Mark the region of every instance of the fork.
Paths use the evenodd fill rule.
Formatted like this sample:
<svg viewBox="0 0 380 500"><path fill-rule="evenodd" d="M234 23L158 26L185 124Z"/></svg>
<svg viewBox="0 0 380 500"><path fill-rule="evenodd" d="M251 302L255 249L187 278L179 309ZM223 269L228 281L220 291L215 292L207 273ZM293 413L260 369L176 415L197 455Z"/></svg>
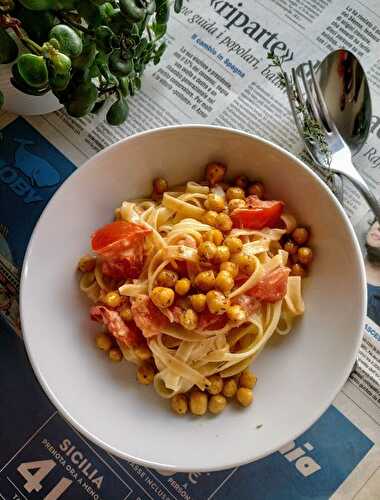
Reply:
<svg viewBox="0 0 380 500"><path fill-rule="evenodd" d="M300 64L296 69L292 68L292 79L284 72L285 82L288 98L297 129L307 151L317 166L319 171L323 173L329 172L347 178L359 191L366 200L376 217L380 222L380 205L366 183L353 164L351 152L347 144L343 139L331 117L318 82L315 75L312 62ZM326 156L326 152L322 150L321 144L317 141L305 136L304 125L295 101L292 80L295 87L296 95L304 113L308 113L310 118L318 123L324 133L330 156L329 165ZM311 78L307 78L305 66L308 70ZM301 80L304 89L302 93Z"/></svg>

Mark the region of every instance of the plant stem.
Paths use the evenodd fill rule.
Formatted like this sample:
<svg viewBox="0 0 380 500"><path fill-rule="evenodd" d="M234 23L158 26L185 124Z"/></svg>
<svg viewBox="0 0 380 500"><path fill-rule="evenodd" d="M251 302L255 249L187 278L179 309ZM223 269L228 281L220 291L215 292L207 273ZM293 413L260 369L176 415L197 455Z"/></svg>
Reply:
<svg viewBox="0 0 380 500"><path fill-rule="evenodd" d="M57 13L57 17L61 20L60 21L65 23L69 25L73 28L83 32L84 33L92 33L92 31L78 23L68 18L68 17L61 13Z"/></svg>

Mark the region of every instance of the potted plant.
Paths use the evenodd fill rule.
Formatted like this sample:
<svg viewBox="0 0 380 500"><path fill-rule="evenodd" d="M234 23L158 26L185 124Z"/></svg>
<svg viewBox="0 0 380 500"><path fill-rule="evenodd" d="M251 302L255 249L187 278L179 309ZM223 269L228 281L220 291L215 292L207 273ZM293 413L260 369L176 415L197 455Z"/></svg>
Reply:
<svg viewBox="0 0 380 500"><path fill-rule="evenodd" d="M9 87L20 95L32 96L33 102L37 97L41 99L38 110L42 113L44 101L50 111L63 105L71 116L80 117L99 111L107 102L111 102L106 115L107 122L113 125L120 125L128 116L128 98L139 90L144 69L149 63L158 64L166 48L163 38L166 32L171 6L171 0L0 0L0 86L5 90L3 94L0 87L0 106L7 96L4 82L9 77ZM174 11L180 12L182 0L174 0Z"/></svg>

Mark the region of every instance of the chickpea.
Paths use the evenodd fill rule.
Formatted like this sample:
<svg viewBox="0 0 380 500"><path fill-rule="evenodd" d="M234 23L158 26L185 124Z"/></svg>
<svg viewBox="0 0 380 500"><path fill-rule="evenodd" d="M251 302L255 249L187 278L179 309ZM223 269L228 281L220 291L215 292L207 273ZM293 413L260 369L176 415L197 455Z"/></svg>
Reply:
<svg viewBox="0 0 380 500"><path fill-rule="evenodd" d="M151 358L152 356L152 354L150 350L147 345L143 344L138 346L134 349L134 352L139 359L139 360L144 361L145 361Z"/></svg>
<svg viewBox="0 0 380 500"><path fill-rule="evenodd" d="M225 239L224 243L229 249L231 254L233 253L237 253L241 251L243 247L243 244L240 238L233 236L229 236Z"/></svg>
<svg viewBox="0 0 380 500"><path fill-rule="evenodd" d="M206 296L207 304L209 311L213 314L221 314L225 312L229 305L229 302L224 296L221 292L214 290L208 292Z"/></svg>
<svg viewBox="0 0 380 500"><path fill-rule="evenodd" d="M182 312L180 319L180 322L183 327L188 330L194 330L197 326L198 322L198 318L197 314L194 310L190 309L185 310L187 311Z"/></svg>
<svg viewBox="0 0 380 500"><path fill-rule="evenodd" d="M168 190L168 183L165 179L158 177L153 180L153 192L156 194L161 195L166 191Z"/></svg>
<svg viewBox="0 0 380 500"><path fill-rule="evenodd" d="M122 356L123 357L120 349L116 347L112 348L108 351L108 353L109 359L113 362L119 362L122 360Z"/></svg>
<svg viewBox="0 0 380 500"><path fill-rule="evenodd" d="M233 224L231 218L225 213L219 213L216 218L215 225L217 229L219 229L224 232L227 232L231 230Z"/></svg>
<svg viewBox="0 0 380 500"><path fill-rule="evenodd" d="M216 211L209 210L211 211L207 211L205 215L203 217L204 222L209 225L211 226L215 226L218 214Z"/></svg>
<svg viewBox="0 0 380 500"><path fill-rule="evenodd" d="M206 178L208 182L211 186L215 186L214 185L222 182L226 171L226 167L224 165L214 162L216 163L211 163L206 166Z"/></svg>
<svg viewBox="0 0 380 500"><path fill-rule="evenodd" d="M171 400L171 407L173 411L179 415L184 415L187 413L188 409L188 404L186 396L183 394L175 394Z"/></svg>
<svg viewBox="0 0 380 500"><path fill-rule="evenodd" d="M143 364L139 366L136 376L137 380L140 384L147 385L151 384L153 381L155 373L152 365L148 363L143 363Z"/></svg>
<svg viewBox="0 0 380 500"><path fill-rule="evenodd" d="M122 298L117 291L111 291L106 294L104 298L104 303L110 307L114 308L118 307L121 303L122 302Z"/></svg>
<svg viewBox="0 0 380 500"><path fill-rule="evenodd" d="M209 241L214 243L216 245L221 245L223 241L223 235L221 231L217 229L213 229L211 230L206 232L203 237L205 241Z"/></svg>
<svg viewBox="0 0 380 500"><path fill-rule="evenodd" d="M245 407L249 406L252 402L253 400L253 393L251 389L245 387L241 387L237 390L236 397L236 398L239 404Z"/></svg>
<svg viewBox="0 0 380 500"><path fill-rule="evenodd" d="M215 283L216 288L217 288L225 294L226 294L231 291L234 285L234 280L230 273L222 270L218 274L216 278Z"/></svg>
<svg viewBox="0 0 380 500"><path fill-rule="evenodd" d="M304 245L307 241L309 238L309 233L307 229L303 227L297 227L292 233L292 237L295 242L299 245Z"/></svg>
<svg viewBox="0 0 380 500"><path fill-rule="evenodd" d="M94 270L96 265L96 258L90 255L85 255L79 260L78 267L79 270L84 273L90 272Z"/></svg>
<svg viewBox="0 0 380 500"><path fill-rule="evenodd" d="M207 410L207 406L208 400L207 396L205 393L198 390L195 390L191 393L190 398L190 409L193 414L199 416L201 416L205 414Z"/></svg>
<svg viewBox="0 0 380 500"><path fill-rule="evenodd" d="M235 178L234 184L238 187L244 190L247 189L249 183L248 178L244 175L240 175Z"/></svg>
<svg viewBox="0 0 380 500"><path fill-rule="evenodd" d="M298 250L298 254L297 252L299 262L304 265L308 265L312 262L313 258L313 254L312 250L308 247L300 247Z"/></svg>
<svg viewBox="0 0 380 500"><path fill-rule="evenodd" d="M128 307L126 307L122 309L120 313L121 318L126 322L131 321L133 318L132 312L130 308Z"/></svg>
<svg viewBox="0 0 380 500"><path fill-rule="evenodd" d="M232 398L236 394L237 390L237 383L235 379L231 378L229 378L224 382L223 391L222 391L224 396L228 398Z"/></svg>
<svg viewBox="0 0 380 500"><path fill-rule="evenodd" d="M228 262L222 262L220 266L220 271L227 271L234 279L238 274L239 269L237 265L237 264L234 263L230 261L226 261Z"/></svg>
<svg viewBox="0 0 380 500"><path fill-rule="evenodd" d="M226 193L227 200L229 201L233 199L245 199L245 194L243 189L239 187L229 187Z"/></svg>
<svg viewBox="0 0 380 500"><path fill-rule="evenodd" d="M208 409L211 413L215 415L221 413L224 409L226 406L227 402L226 398L222 395L221 394L217 394L210 397L208 404Z"/></svg>
<svg viewBox="0 0 380 500"><path fill-rule="evenodd" d="M151 297L151 298L153 302L157 307L166 308L170 307L173 303L175 295L173 290L171 288L161 287L155 287L152 292Z"/></svg>
<svg viewBox="0 0 380 500"><path fill-rule="evenodd" d="M255 195L259 198L262 199L264 196L265 192L264 185L260 182L255 182L249 186L248 191L249 195Z"/></svg>
<svg viewBox="0 0 380 500"><path fill-rule="evenodd" d="M208 291L214 287L215 283L215 276L213 270L208 270L210 271L204 271L199 273L195 278L194 283L196 287L203 291Z"/></svg>
<svg viewBox="0 0 380 500"><path fill-rule="evenodd" d="M198 249L198 253L202 261L203 260L207 260L205 261L212 260L215 256L217 251L217 247L214 242L208 241L204 241L199 245Z"/></svg>
<svg viewBox="0 0 380 500"><path fill-rule="evenodd" d="M160 272L157 278L157 284L162 287L174 288L175 285L178 279L178 274L172 270L164 269L164 270Z"/></svg>
<svg viewBox="0 0 380 500"><path fill-rule="evenodd" d="M306 271L301 264L299 264L297 263L293 265L291 269L291 275L294 276L299 276L302 278L306 276Z"/></svg>
<svg viewBox="0 0 380 500"><path fill-rule="evenodd" d="M209 377L208 377L210 384L207 389L207 390L211 395L215 395L221 393L223 388L223 380L220 375L216 374Z"/></svg>
<svg viewBox="0 0 380 500"><path fill-rule="evenodd" d="M242 273L245 274L249 275L253 273L255 269L255 261L249 256L243 253L237 253L239 254L234 254L232 258L234 263L237 264Z"/></svg>
<svg viewBox="0 0 380 500"><path fill-rule="evenodd" d="M218 212L219 212L223 211L225 207L225 203L223 197L219 195L212 193L210 193L207 197L207 198L204 205L207 210L212 210Z"/></svg>
<svg viewBox="0 0 380 500"><path fill-rule="evenodd" d="M201 312L205 309L206 303L206 295L202 294L195 294L190 297L190 301L193 308L197 313Z"/></svg>
<svg viewBox="0 0 380 500"><path fill-rule="evenodd" d="M257 380L257 377L252 372L248 370L244 370L241 374L239 378L239 383L240 387L244 387L252 390L256 384Z"/></svg>
<svg viewBox="0 0 380 500"><path fill-rule="evenodd" d="M214 257L214 262L219 264L223 262L227 262L229 260L230 256L230 252L229 248L225 245L221 245L216 248L216 253Z"/></svg>
<svg viewBox="0 0 380 500"><path fill-rule="evenodd" d="M106 352L107 352L111 349L112 345L112 340L108 334L104 333L98 333L95 339L96 346L100 349Z"/></svg>
<svg viewBox="0 0 380 500"><path fill-rule="evenodd" d="M239 322L245 321L246 319L246 314L244 310L241 306L237 305L232 305L234 306L230 306L227 310L227 314L228 318L232 321Z"/></svg>
<svg viewBox="0 0 380 500"><path fill-rule="evenodd" d="M119 207L114 210L114 219L115 221L120 220L121 220L122 216L121 218L121 208Z"/></svg>
<svg viewBox="0 0 380 500"><path fill-rule="evenodd" d="M236 209L246 208L246 201L242 199L233 199L228 202L228 208L230 212L231 212Z"/></svg>
<svg viewBox="0 0 380 500"><path fill-rule="evenodd" d="M289 239L290 240L286 241L283 247L284 250L290 254L288 255L293 255L297 253L298 249L298 247L293 240Z"/></svg>
<svg viewBox="0 0 380 500"><path fill-rule="evenodd" d="M178 295L183 296L187 294L190 289L191 285L191 283L189 279L187 278L182 278L178 280L175 285L175 291Z"/></svg>

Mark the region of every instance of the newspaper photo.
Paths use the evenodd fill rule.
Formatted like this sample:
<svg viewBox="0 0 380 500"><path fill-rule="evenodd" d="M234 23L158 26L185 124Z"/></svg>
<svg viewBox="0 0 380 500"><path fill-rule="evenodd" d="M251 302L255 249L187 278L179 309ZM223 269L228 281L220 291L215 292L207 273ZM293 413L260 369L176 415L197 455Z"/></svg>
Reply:
<svg viewBox="0 0 380 500"><path fill-rule="evenodd" d="M358 57L368 77L372 102L372 120L367 141L352 161L376 196L380 199L380 4L378 0L259 0L185 0L181 12L170 18L167 37L168 48L159 65L146 68L141 91L131 99L129 117L122 126L112 127L105 122L105 111L79 119L71 118L63 109L46 115L18 117L4 111L0 113L0 384L2 396L13 394L13 406L0 410L0 499L32 498L105 499L185 498L292 499L380 499L380 226L362 196L348 181L344 181L342 203L352 223L362 251L367 279L368 303L362 343L355 366L343 389L323 416L300 438L268 457L240 468L209 474L173 474L147 469L118 459L89 443L66 423L51 405L35 380L23 349L18 307L19 276L27 244L38 218L54 192L69 175L97 152L123 138L147 129L185 123L211 124L243 130L270 140L301 157L302 147L277 69L268 58L268 52L281 57L285 71L311 59L315 66L331 51L340 48L348 49ZM28 482L28 463L50 462L50 472L42 469L41 490L33 490ZM81 467L73 461L73 446L87 462ZM43 162L43 170L32 167Z"/></svg>

